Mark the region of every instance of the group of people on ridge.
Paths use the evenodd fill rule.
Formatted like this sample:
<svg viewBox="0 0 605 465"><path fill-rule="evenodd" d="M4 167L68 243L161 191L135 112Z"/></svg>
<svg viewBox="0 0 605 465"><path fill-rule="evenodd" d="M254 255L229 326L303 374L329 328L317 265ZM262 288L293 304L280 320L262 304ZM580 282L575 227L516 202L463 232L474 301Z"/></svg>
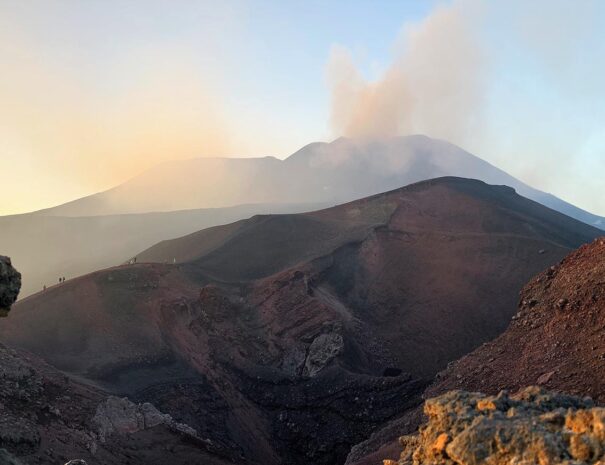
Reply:
<svg viewBox="0 0 605 465"><path fill-rule="evenodd" d="M65 282L66 278L64 277L60 277L58 281L59 283L60 284ZM43 287L44 292L47 288L47 287L45 284Z"/></svg>

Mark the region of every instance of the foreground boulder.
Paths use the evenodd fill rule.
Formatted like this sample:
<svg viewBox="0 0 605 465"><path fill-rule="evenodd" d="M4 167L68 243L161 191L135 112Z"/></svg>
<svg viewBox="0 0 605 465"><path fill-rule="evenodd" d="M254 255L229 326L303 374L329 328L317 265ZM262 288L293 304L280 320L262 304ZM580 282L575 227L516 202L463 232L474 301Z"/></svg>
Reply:
<svg viewBox="0 0 605 465"><path fill-rule="evenodd" d="M6 316L12 305L17 299L21 286L21 274L16 270L12 266L10 258L0 255L0 316Z"/></svg>
<svg viewBox="0 0 605 465"><path fill-rule="evenodd" d="M517 463L533 464L582 463L595 463L605 460L605 408L595 407L591 399L550 392L537 387L527 387L513 396L504 391L495 396L459 391L453 391L427 401L424 408L428 421L415 436L403 436L400 440L403 450L399 460L385 460L384 465L419 465L446 464L476 465L480 464L501 465Z"/></svg>

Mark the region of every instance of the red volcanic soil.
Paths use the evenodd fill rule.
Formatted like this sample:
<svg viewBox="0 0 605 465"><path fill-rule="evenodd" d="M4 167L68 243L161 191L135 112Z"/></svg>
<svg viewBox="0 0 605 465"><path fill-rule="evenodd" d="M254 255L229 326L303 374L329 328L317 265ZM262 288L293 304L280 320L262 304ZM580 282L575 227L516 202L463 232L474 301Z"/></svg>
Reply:
<svg viewBox="0 0 605 465"><path fill-rule="evenodd" d="M261 216L161 243L138 256L138 264L104 270L72 280L20 301L0 327L1 340L34 353L72 376L95 387L150 402L179 421L186 422L223 449L254 463L342 464L353 445L368 437L374 430L419 403L426 381L450 362L503 332L512 317L520 288L533 275L564 257L571 249L595 238L600 231L517 195L512 189L459 178L438 178L315 213Z"/></svg>
<svg viewBox="0 0 605 465"><path fill-rule="evenodd" d="M569 255L561 262L532 279L522 292L519 310L507 330L499 337L458 361L440 375L438 381L426 392L429 396L456 388L493 393L506 389L513 391L530 384L538 384L550 389L590 396L601 403L605 402L605 238L601 238Z"/></svg>

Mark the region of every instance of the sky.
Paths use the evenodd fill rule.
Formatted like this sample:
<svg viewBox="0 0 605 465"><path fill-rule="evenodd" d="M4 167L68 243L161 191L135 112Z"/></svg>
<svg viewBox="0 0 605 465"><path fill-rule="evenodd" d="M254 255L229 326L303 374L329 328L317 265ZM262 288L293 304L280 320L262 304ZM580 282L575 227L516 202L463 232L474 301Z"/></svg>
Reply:
<svg viewBox="0 0 605 465"><path fill-rule="evenodd" d="M600 215L605 215L605 12L605 1L581 0L318 1L237 1L0 0L0 170L5 194L0 201L0 215L25 212L55 205L116 185L162 161L200 156L275 156L283 158L312 141L334 139L340 136L381 137L419 133L452 141L531 185Z"/></svg>

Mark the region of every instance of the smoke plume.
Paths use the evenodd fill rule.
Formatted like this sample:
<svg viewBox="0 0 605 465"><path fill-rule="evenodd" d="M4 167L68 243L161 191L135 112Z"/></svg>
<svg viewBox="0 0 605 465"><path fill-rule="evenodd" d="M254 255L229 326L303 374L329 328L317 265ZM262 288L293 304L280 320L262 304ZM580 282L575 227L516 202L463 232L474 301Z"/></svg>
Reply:
<svg viewBox="0 0 605 465"><path fill-rule="evenodd" d="M352 54L342 46L334 46L328 64L327 72L332 94L332 106L331 121L333 130L340 135L359 137L377 137L421 133L458 142L477 126L484 98L486 69L483 50L474 35L476 18L480 13L476 5L468 2L456 2L451 5L438 7L420 23L406 25L396 46L393 62L378 80L372 81L365 79L355 65Z"/></svg>

